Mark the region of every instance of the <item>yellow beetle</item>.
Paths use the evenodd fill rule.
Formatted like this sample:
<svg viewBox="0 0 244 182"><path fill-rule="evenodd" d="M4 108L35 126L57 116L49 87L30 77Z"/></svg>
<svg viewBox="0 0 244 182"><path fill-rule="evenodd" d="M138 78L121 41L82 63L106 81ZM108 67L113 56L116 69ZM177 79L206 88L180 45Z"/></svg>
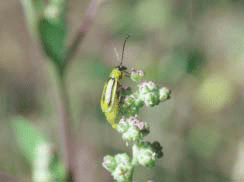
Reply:
<svg viewBox="0 0 244 182"><path fill-rule="evenodd" d="M118 127L117 126L117 124L115 122L116 117L119 111L119 106L118 89L119 81L123 78L124 72L127 68L123 66L122 65L124 51L126 40L130 37L128 36L125 40L123 45L122 56L121 62L119 66L115 67L110 74L108 79L105 83L102 94L100 104L101 104L101 108L104 113L107 120L112 126L114 128Z"/></svg>

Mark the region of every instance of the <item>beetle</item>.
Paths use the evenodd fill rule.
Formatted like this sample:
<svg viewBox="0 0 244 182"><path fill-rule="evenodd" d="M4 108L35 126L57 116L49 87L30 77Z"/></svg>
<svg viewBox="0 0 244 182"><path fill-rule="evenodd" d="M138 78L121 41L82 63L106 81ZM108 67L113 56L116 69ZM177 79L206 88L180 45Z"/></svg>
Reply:
<svg viewBox="0 0 244 182"><path fill-rule="evenodd" d="M115 67L111 72L107 81L105 82L100 102L102 111L103 111L108 122L110 123L113 128L116 128L117 126L115 120L119 111L119 95L118 88L120 80L122 79L128 67L122 66L124 50L126 42L129 37L128 35L127 38L125 40L123 45L122 56L121 60L120 65Z"/></svg>

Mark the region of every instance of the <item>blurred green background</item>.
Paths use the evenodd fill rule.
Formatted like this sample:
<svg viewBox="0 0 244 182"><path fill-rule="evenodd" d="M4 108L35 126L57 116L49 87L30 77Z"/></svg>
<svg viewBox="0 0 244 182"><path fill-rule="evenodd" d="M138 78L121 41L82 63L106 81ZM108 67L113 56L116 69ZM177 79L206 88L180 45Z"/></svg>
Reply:
<svg viewBox="0 0 244 182"><path fill-rule="evenodd" d="M139 117L151 124L151 132L147 140L157 140L163 145L164 157L158 161L156 167L151 169L140 167L136 169L134 179L138 181L146 181L150 179L156 182L197 181L219 182L226 181L244 181L244 54L244 2L240 0L218 0L214 1L200 0L193 1L165 0L104 0L97 12L96 19L91 29L86 35L67 70L65 80L70 98L71 112L74 119L73 132L77 133L76 140L78 144L78 162L79 180L83 182L100 181L113 181L111 176L101 165L103 156L109 154L113 155L119 152L130 151L126 148L119 135L106 121L99 104L104 81L113 67L119 64L114 51L115 47L121 55L123 41L127 34L131 36L126 45L124 59L125 67L145 70L145 80L154 80L161 86L169 87L172 91L171 99L153 108L145 108ZM55 67L44 54L38 41L32 39L28 30L23 9L19 0L0 1L0 56L0 179L7 181L32 181L34 172L30 161L36 153L30 148L43 139L47 142L58 152L58 118L59 94ZM68 35L67 44L70 44L82 21L89 3L88 0L82 1L74 0L68 2L66 10ZM28 128L27 123L33 130Z"/></svg>

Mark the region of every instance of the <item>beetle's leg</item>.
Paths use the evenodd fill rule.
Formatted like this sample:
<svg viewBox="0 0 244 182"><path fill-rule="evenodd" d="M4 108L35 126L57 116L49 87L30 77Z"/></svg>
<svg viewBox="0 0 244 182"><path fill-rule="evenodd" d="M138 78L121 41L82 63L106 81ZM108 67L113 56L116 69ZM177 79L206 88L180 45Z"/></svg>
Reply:
<svg viewBox="0 0 244 182"><path fill-rule="evenodd" d="M126 71L122 71L124 72L124 76L126 77L130 77L130 75L131 73Z"/></svg>
<svg viewBox="0 0 244 182"><path fill-rule="evenodd" d="M121 92L123 92L123 88L121 84L119 83L118 82L117 94L119 103L121 103L121 96L122 98Z"/></svg>

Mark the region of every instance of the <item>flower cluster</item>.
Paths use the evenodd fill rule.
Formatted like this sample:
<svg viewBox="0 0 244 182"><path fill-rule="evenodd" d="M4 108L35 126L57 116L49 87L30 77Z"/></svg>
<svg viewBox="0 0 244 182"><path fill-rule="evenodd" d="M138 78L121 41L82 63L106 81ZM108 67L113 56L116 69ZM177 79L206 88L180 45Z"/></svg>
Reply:
<svg viewBox="0 0 244 182"><path fill-rule="evenodd" d="M128 142L132 142L139 143L142 141L143 137L149 134L149 124L141 121L136 117L135 117L132 116L127 119L125 119L125 117L122 118L118 124L117 131L122 134L122 138L128 145Z"/></svg>
<svg viewBox="0 0 244 182"><path fill-rule="evenodd" d="M133 168L134 168L130 160L129 156L125 153L121 154L118 154L114 157L109 155L105 156L103 162L103 167L111 173L115 180L116 180L119 182L121 182L130 181L130 180L132 177Z"/></svg>
<svg viewBox="0 0 244 182"><path fill-rule="evenodd" d="M143 166L151 168L155 166L156 162L156 160L162 157L163 155L162 149L161 145L157 142L149 143L151 142L141 142L143 143L134 144L132 148L133 152L133 160L130 160L129 156L126 153L120 154L115 155L114 157L109 155L105 156L103 162L103 167L111 173L115 180L119 181L120 182L124 182L131 181L133 172L136 165L139 164Z"/></svg>
<svg viewBox="0 0 244 182"><path fill-rule="evenodd" d="M171 91L167 88L165 87L159 88L155 82L151 81L142 81L138 86L139 89L135 93L125 96L123 101L120 107L120 111L123 115L128 116L134 116L139 114L139 109L143 107L145 105L148 107L152 107L157 105L161 102L163 102L169 99ZM140 80L142 75L142 71L137 71L133 70L133 74L131 74L131 79L135 81L136 81Z"/></svg>
<svg viewBox="0 0 244 182"><path fill-rule="evenodd" d="M152 142L154 143L147 142L143 142L140 144L135 144L133 147L133 156L135 157L139 164L146 167L150 167L150 168L155 166L156 162L156 160L162 157L163 156L162 147L159 143L160 142Z"/></svg>
<svg viewBox="0 0 244 182"><path fill-rule="evenodd" d="M128 182L132 181L133 172L136 165L140 165L151 168L155 166L156 160L161 158L163 156L162 147L158 141L152 142L144 141L144 137L150 133L150 128L149 124L138 119L139 110L144 106L151 107L158 105L160 102L164 102L170 98L170 90L165 87L159 88L155 82L151 81L142 81L138 86L138 90L132 94L130 87L122 87L120 90L121 97L120 104L120 113L122 113L122 118L118 124L116 129L122 136L123 141L125 142L127 146L132 142L132 151L133 155L131 161L127 153L119 154L115 155L114 157L109 155L104 157L103 166L111 173L115 180L123 182ZM144 72L140 70L139 71L132 69L130 76L133 81L140 81L144 77Z"/></svg>

